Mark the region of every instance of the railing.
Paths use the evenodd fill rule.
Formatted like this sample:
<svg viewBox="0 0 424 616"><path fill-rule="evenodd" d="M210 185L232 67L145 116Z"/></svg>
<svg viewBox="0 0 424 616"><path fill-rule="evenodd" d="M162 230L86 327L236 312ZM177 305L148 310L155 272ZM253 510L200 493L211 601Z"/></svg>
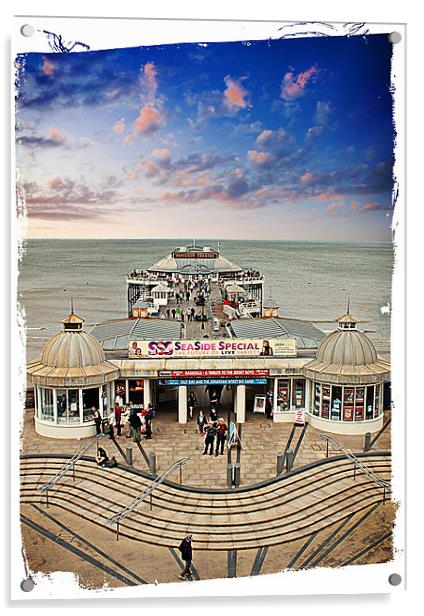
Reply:
<svg viewBox="0 0 424 616"><path fill-rule="evenodd" d="M390 483L382 479L381 479L362 462L358 458L357 456L343 446L335 439L326 435L320 435L327 443L327 459L328 457L328 447L329 443L336 447L344 456L353 461L354 465L354 473L353 478L356 479L356 472L358 468L370 479L379 487L383 488L383 502L385 502L386 496L386 490L390 490Z"/></svg>
<svg viewBox="0 0 424 616"><path fill-rule="evenodd" d="M103 434L98 434L73 455L71 459L63 466L49 482L43 485L39 489L39 491L46 494L46 504L48 507L48 492L72 467L73 475L73 480L75 480L75 464L85 453L89 449L102 438L106 435Z"/></svg>
<svg viewBox="0 0 424 616"><path fill-rule="evenodd" d="M186 464L189 458L185 457L171 464L158 478L154 480L150 486L149 486L120 512L111 517L106 523L109 525L116 524L116 539L119 540L119 525L122 519L126 517L142 502L150 495L150 509L152 509L152 494L155 488L157 488L166 478L169 475L175 470L182 467L182 465Z"/></svg>
<svg viewBox="0 0 424 616"><path fill-rule="evenodd" d="M371 433L367 432L365 436L364 451L365 452L369 451L373 446L379 439L384 432L391 423L391 417L389 417L387 421L384 423L382 427L373 439L371 439Z"/></svg>

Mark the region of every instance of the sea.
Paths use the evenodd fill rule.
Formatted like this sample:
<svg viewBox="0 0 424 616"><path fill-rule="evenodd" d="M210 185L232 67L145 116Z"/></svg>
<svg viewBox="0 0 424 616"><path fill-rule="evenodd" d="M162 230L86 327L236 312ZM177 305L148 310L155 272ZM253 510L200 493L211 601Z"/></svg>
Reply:
<svg viewBox="0 0 424 616"><path fill-rule="evenodd" d="M394 264L394 251L391 243L370 243L307 241L261 241L227 240L221 243L220 251L223 256L243 267L259 270L265 277L265 293L280 304L280 316L309 320L326 332L335 328L334 319L345 313L349 299L351 313L363 321L358 327L372 339L378 350L387 354L390 348L390 312L392 276ZM61 329L60 321L69 314L72 299L75 313L85 319L84 327L88 332L94 324L104 320L127 317L125 274L137 268L146 268L175 249L193 243L188 239L120 239L102 240L28 239L25 244L25 251L20 264L18 284L18 301L24 314L26 326L26 348L28 361L40 356L43 346L50 337ZM197 244L217 248L218 240L197 240Z"/></svg>

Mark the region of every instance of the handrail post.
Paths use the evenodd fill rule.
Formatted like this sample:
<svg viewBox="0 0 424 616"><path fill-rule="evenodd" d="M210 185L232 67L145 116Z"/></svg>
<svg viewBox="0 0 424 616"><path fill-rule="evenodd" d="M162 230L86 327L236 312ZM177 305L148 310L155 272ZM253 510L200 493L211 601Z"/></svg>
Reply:
<svg viewBox="0 0 424 616"><path fill-rule="evenodd" d="M48 490L46 490L46 507L49 508L49 503L48 494Z"/></svg>
<svg viewBox="0 0 424 616"><path fill-rule="evenodd" d="M179 483L182 484L182 466L180 466L179 469Z"/></svg>
<svg viewBox="0 0 424 616"><path fill-rule="evenodd" d="M116 539L118 542L119 538L119 520L117 521L116 534Z"/></svg>
<svg viewBox="0 0 424 616"><path fill-rule="evenodd" d="M329 456L329 442L327 439L326 444L326 458L330 457Z"/></svg>
<svg viewBox="0 0 424 616"><path fill-rule="evenodd" d="M356 469L357 465L356 464L356 460L354 460L354 471L353 478L355 481L356 477Z"/></svg>
<svg viewBox="0 0 424 616"><path fill-rule="evenodd" d="M75 461L72 466L72 476L74 482L75 480Z"/></svg>

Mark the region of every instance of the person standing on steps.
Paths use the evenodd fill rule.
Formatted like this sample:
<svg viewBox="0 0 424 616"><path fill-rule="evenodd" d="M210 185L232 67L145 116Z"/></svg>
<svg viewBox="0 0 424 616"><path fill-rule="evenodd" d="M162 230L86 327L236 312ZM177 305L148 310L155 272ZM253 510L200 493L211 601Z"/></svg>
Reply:
<svg viewBox="0 0 424 616"><path fill-rule="evenodd" d="M214 444L215 438L217 434L217 428L215 422L210 425L205 427L205 431L206 435L205 440L205 448L203 454L203 455L207 455L209 447L210 449L210 455L213 455Z"/></svg>
<svg viewBox="0 0 424 616"><path fill-rule="evenodd" d="M108 430L109 435L109 439L113 439L114 437L114 428L116 424L115 413L115 412L114 408L110 408L110 412L107 419L109 431Z"/></svg>
<svg viewBox="0 0 424 616"><path fill-rule="evenodd" d="M223 455L225 442L228 430L228 426L225 423L223 418L220 418L218 422L217 429L217 438L215 456L218 456L219 448L221 455Z"/></svg>
<svg viewBox="0 0 424 616"><path fill-rule="evenodd" d="M181 557L185 564L185 566L181 573L180 572L179 578L183 580L187 579L191 581L191 573L190 569L192 560L192 535L190 534L180 543L179 549L181 553Z"/></svg>

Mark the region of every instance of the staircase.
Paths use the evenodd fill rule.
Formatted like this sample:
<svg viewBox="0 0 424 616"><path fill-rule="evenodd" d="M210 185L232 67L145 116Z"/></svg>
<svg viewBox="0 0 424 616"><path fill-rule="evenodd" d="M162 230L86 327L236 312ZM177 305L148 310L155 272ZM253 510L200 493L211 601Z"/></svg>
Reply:
<svg viewBox="0 0 424 616"><path fill-rule="evenodd" d="M215 490L211 493L202 488L186 487L166 481L155 489L151 504L144 502L120 523L119 534L134 540L166 547L174 547L188 531L195 536L197 550L257 549L300 540L383 501L382 493L366 475L353 475L352 463L348 459L330 458L321 463L272 480L265 485L251 486L234 490ZM61 509L115 533L115 527L109 523L111 517L120 512L151 484L152 480L138 470L121 465L112 469L99 468L93 458L85 456L75 464L75 477L65 476L49 490L49 511ZM46 500L39 487L49 482L63 465L63 456L51 454L42 457L27 455L21 458L21 503L35 504L46 509ZM380 478L389 481L391 473L390 456L383 453L362 455L361 460Z"/></svg>

